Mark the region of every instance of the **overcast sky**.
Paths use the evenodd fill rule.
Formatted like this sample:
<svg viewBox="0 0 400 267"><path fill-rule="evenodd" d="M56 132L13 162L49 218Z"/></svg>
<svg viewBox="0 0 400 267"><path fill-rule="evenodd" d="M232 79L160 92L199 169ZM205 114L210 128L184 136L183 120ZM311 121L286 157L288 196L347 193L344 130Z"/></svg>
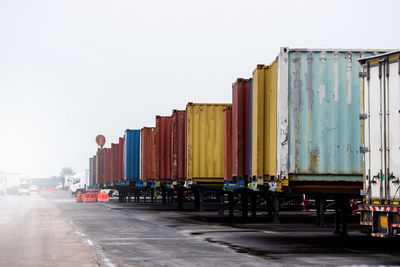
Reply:
<svg viewBox="0 0 400 267"><path fill-rule="evenodd" d="M400 1L231 1L199 1L67 0L63 1L49 0L0 0L0 170L21 172L26 177L47 177L58 174L62 166L69 166L76 170L88 168L88 158L96 151L95 136L101 132L107 137L107 147L127 130L155 125L155 115L170 115L173 109L184 109L187 102L231 102L231 83L238 77L248 78L258 63L268 64L276 57L281 46L316 48L400 48L398 29Z"/></svg>

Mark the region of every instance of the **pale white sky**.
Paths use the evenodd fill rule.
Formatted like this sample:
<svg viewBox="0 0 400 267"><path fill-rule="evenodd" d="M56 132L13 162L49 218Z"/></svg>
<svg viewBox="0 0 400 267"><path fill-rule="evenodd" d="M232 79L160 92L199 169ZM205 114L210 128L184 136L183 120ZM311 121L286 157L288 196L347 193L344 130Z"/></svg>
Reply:
<svg viewBox="0 0 400 267"><path fill-rule="evenodd" d="M62 166L69 166L76 170L88 168L88 159L96 150L95 137L99 132L107 137L107 146L121 136L126 128L138 128L155 125L155 114L170 115L173 109L184 109L187 102L231 102L231 83L238 77L249 77L258 63L270 63L278 53L280 46L319 48L399 48L398 23L400 1L288 1L198 1L68 0L0 0L0 170L22 172L25 177L46 177L58 174Z"/></svg>

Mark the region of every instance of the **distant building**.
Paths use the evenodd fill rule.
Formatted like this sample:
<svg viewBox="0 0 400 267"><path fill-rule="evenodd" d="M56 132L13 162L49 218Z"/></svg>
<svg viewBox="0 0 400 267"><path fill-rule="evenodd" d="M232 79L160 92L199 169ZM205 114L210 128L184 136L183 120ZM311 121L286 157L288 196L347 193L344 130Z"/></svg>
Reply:
<svg viewBox="0 0 400 267"><path fill-rule="evenodd" d="M31 185L35 185L39 187L56 187L58 183L62 183L64 182L62 177L55 177L51 178L32 178L30 179L31 183Z"/></svg>

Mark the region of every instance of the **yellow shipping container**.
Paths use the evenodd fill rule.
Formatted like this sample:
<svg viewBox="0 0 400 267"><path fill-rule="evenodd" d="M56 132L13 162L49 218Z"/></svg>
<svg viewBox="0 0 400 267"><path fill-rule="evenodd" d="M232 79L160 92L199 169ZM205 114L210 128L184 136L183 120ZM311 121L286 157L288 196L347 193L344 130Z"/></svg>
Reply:
<svg viewBox="0 0 400 267"><path fill-rule="evenodd" d="M277 139L277 84L277 61L274 61L271 66L259 65L253 73L253 93L252 98L253 104L252 145L252 175L254 179L263 178L268 179L276 175L277 161L276 155L277 151L276 145Z"/></svg>
<svg viewBox="0 0 400 267"><path fill-rule="evenodd" d="M223 110L227 107L231 106L231 104L200 104L189 103L186 108L187 112L187 181L195 182L200 185L222 184L224 180L224 145L223 128L224 130Z"/></svg>
<svg viewBox="0 0 400 267"><path fill-rule="evenodd" d="M253 74L253 91L252 100L253 102L252 107L253 107L252 116L252 176L255 178L263 178L263 159L264 137L264 103L265 71L267 66L262 65L258 65Z"/></svg>
<svg viewBox="0 0 400 267"><path fill-rule="evenodd" d="M269 67L266 71L266 75L267 77L265 85L265 110L264 117L265 115L264 126L264 177L268 179L274 178L276 176L277 164L277 76L278 64L276 59Z"/></svg>

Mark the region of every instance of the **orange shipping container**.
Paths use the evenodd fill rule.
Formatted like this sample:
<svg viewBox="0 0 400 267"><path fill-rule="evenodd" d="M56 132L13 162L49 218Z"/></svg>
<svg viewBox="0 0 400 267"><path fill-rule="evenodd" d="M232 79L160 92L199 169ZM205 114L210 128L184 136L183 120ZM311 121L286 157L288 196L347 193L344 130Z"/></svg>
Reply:
<svg viewBox="0 0 400 267"><path fill-rule="evenodd" d="M144 182L154 182L156 178L156 132L154 127L145 127L141 129L141 166L142 170L141 175L141 180Z"/></svg>

